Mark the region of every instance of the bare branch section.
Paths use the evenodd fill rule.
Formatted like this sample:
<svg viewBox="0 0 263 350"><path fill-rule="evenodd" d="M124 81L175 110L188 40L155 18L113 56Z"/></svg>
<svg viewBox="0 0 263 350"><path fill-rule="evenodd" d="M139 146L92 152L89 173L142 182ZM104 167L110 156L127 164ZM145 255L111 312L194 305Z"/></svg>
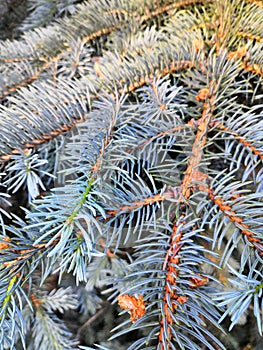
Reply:
<svg viewBox="0 0 263 350"><path fill-rule="evenodd" d="M242 68L247 72L253 73L262 77L263 77L263 70L262 65L254 63L252 63L242 62L241 65Z"/></svg>

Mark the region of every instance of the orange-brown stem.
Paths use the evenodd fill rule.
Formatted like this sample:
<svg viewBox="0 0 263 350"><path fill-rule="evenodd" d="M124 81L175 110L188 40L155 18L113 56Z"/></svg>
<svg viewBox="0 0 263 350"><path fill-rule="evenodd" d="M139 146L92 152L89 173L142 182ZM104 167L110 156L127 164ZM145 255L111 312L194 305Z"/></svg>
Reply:
<svg viewBox="0 0 263 350"><path fill-rule="evenodd" d="M119 208L115 210L110 210L106 212L107 218L108 219L112 218L113 217L122 212L130 212L144 206L151 205L152 205L158 202L162 202L170 198L175 198L175 193L172 191L168 191L161 194L157 194L153 196L145 198L141 200L134 202L129 205L126 205ZM96 218L101 218L101 216L100 216Z"/></svg>
<svg viewBox="0 0 263 350"><path fill-rule="evenodd" d="M263 155L261 151L259 150L248 141L242 136L239 135L223 125L224 124L217 124L216 127L222 130L227 133L231 134L234 137L241 143L246 147L249 148L252 153L258 156L259 156L260 159L263 160Z"/></svg>
<svg viewBox="0 0 263 350"><path fill-rule="evenodd" d="M21 87L26 86L30 84L34 81L38 79L41 73L47 69L54 63L59 62L64 53L72 50L66 41L64 44L65 49L60 52L49 60L47 60L44 58L38 61L44 61L44 64L41 65L35 73L35 74L16 84L10 86L6 86L6 90L2 92L2 95L0 95L0 99L4 98L8 95L14 92ZM150 12L141 18L141 22L147 21L156 16L174 9L184 7L192 4L203 3L205 0L185 0L180 2L173 2L170 4L165 5L161 7L157 5L157 9ZM109 34L116 29L121 25L122 21L121 23L113 25L107 28L104 28L86 36L81 40L83 45L102 36ZM122 14L129 17L133 15L127 12L128 11L116 9L111 11L106 12L105 14L117 15ZM144 85L146 82L142 82L132 84L127 92L132 92L137 88ZM9 63L14 62L27 61L25 58L15 58L11 59L6 59L2 62ZM169 74L172 69L167 69L167 73L164 72L161 76ZM32 61L34 58L30 57L28 61ZM176 70L179 70L179 66Z"/></svg>
<svg viewBox="0 0 263 350"><path fill-rule="evenodd" d="M45 62L39 67L35 73L35 74L16 84L14 84L10 86L5 86L6 90L2 92L2 95L0 95L0 99L2 99L8 95L14 92L18 89L24 86L30 85L33 81L37 80L42 72L51 67L51 65L55 63L60 61L63 56L63 52L64 53L71 51L70 45L69 47L68 43L64 43L65 49L57 55L53 57L49 60L42 59L40 60ZM103 35L106 35L110 33L114 30L118 28L118 25L114 25L110 27L102 29L87 36L82 39L82 43L85 44L90 41L100 37ZM14 63L15 62L19 59L14 59Z"/></svg>
<svg viewBox="0 0 263 350"><path fill-rule="evenodd" d="M116 255L113 253L112 252L110 249L106 249L106 253L107 257L112 258L114 258ZM99 238L99 242L101 246L105 249L106 248L106 244L104 240L105 239Z"/></svg>
<svg viewBox="0 0 263 350"><path fill-rule="evenodd" d="M243 31L238 31L238 33L237 34L242 37L245 38L259 42L263 42L263 37L262 37L259 35L254 35L250 33Z"/></svg>
<svg viewBox="0 0 263 350"><path fill-rule="evenodd" d="M68 131L72 129L76 124L84 120L82 119L76 119L69 124L67 125L62 125L60 128L50 131L50 134L46 135L42 135L42 137L38 139L34 139L29 141L23 145L22 145L21 149L16 149L12 150L12 152L8 154L4 154L0 155L0 160L4 161L8 161L13 155L18 154L29 149L36 148L37 146L49 141L57 137L63 133Z"/></svg>
<svg viewBox="0 0 263 350"><path fill-rule="evenodd" d="M30 295L31 300L33 304L36 309L39 309L40 305L41 307L42 301L43 300L38 299L35 294L31 292Z"/></svg>
<svg viewBox="0 0 263 350"><path fill-rule="evenodd" d="M180 243L182 236L182 232L179 233L175 222L173 226L173 231L170 242L170 246L167 252L164 263L163 268L166 272L166 277L164 291L164 314L160 322L159 343L161 346L161 350L164 350L164 345L165 343L168 350L172 349L169 344L172 339L172 332L171 327L174 322L171 314L178 308L178 304L184 304L187 300L187 296L179 295L175 292L176 288L178 273L177 266L180 261L178 254L183 244ZM196 98L197 101L204 101L203 106L203 110L201 118L196 122L192 120L189 125L197 126L197 131L195 140L193 144L192 151L181 187L181 192L182 196L180 199L183 203L190 197L192 192L194 189L194 182L197 180L203 180L204 176L201 176L199 165L202 159L203 153L203 149L206 143L208 130L212 117L214 98L210 92L210 88L205 88L200 90ZM193 289L204 283L208 283L204 278L204 282L199 282L196 280L191 281ZM172 308L168 303L169 299L172 306ZM180 214L184 217L184 213Z"/></svg>
<svg viewBox="0 0 263 350"><path fill-rule="evenodd" d="M178 308L178 304L182 305L186 302L188 298L182 295L178 295L175 290L177 282L177 278L179 274L177 267L180 261L178 255L183 244L180 242L182 237L182 233L178 231L178 227L175 222L173 226L173 231L170 242L170 246L166 254L163 266L163 270L166 271L166 276L164 290L164 295L163 299L164 303L164 314L160 322L160 330L158 339L162 350L164 349L164 344L166 344L166 348L169 350L171 349L169 342L171 341L172 335L171 327L174 322L171 314ZM171 308L168 304L169 300L172 306Z"/></svg>
<svg viewBox="0 0 263 350"><path fill-rule="evenodd" d="M263 1L261 0L245 0L252 4L254 4L261 8L263 8Z"/></svg>
<svg viewBox="0 0 263 350"><path fill-rule="evenodd" d="M196 180L199 176L199 165L202 159L203 153L203 149L206 143L207 139L207 134L210 123L212 116L214 97L209 96L209 89L201 89L199 93L196 98L198 101L205 100L208 102L204 102L204 107L201 119L198 122L198 130L193 145L191 154L182 184L181 189L182 187L182 195L186 200L190 197L192 189L193 180Z"/></svg>
<svg viewBox="0 0 263 350"><path fill-rule="evenodd" d="M156 78L157 77L162 77L166 75L174 73L178 71L183 70L190 68L194 66L194 62L192 61L182 61L184 60L180 61L172 62L168 65L162 70L161 71L157 70L155 73ZM119 90L120 94L124 92L126 93L130 93L143 86L148 84L152 81L154 77L153 74L151 74L147 76L141 77L139 81L136 81L132 83L127 87ZM158 67L155 68L158 69Z"/></svg>
<svg viewBox="0 0 263 350"><path fill-rule="evenodd" d="M209 197L219 208L240 230L243 235L247 237L247 239L258 252L259 252L260 256L263 256L263 241L258 238L254 237L254 233L250 230L248 225L243 222L244 221L242 217L238 216L236 212L232 209L231 205L224 203L223 199L219 196L215 196L213 191L208 185L207 188L207 192L209 196Z"/></svg>
<svg viewBox="0 0 263 350"><path fill-rule="evenodd" d="M261 64L251 63L245 61L241 63L241 66L245 71L253 73L258 75L263 76L263 68Z"/></svg>
<svg viewBox="0 0 263 350"><path fill-rule="evenodd" d="M204 0L181 0L183 1L178 2L180 1L173 2L170 4L165 5L160 7L146 15L142 17L142 21L147 21L152 18L175 9L182 8L191 5L197 4L204 3ZM207 3L212 1L213 0L208 0Z"/></svg>

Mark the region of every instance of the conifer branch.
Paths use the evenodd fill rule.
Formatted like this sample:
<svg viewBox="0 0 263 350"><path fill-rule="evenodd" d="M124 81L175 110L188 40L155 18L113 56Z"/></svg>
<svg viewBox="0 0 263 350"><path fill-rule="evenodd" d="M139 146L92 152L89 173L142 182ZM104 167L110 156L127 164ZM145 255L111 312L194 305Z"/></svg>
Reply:
<svg viewBox="0 0 263 350"><path fill-rule="evenodd" d="M187 302L187 297L183 295L178 295L173 289L172 291L170 286L176 287L178 275L178 271L175 267L180 264L180 260L178 254L183 245L184 244L180 242L182 237L182 232L177 232L178 228L174 222L173 228L173 232L171 236L171 240L170 247L166 254L165 260L163 265L163 269L166 273L166 282L164 288L165 291L163 299L164 301L164 314L162 319L160 322L160 332L158 337L161 350L164 350L166 347L168 350L172 349L170 343L172 339L172 330L171 328L174 322L172 314L174 314L179 304L181 305Z"/></svg>
<svg viewBox="0 0 263 350"><path fill-rule="evenodd" d="M263 242L261 238L255 237L255 235L252 230L250 230L249 226L243 222L244 220L240 217L238 215L231 207L231 205L224 203L224 201L219 196L215 196L215 195L212 189L208 187L206 191L207 191L208 194L210 199L215 203L224 214L225 215L239 228L241 232L247 239L256 250L258 250L260 256L263 256Z"/></svg>
<svg viewBox="0 0 263 350"><path fill-rule="evenodd" d="M254 40L260 43L262 43L263 41L263 37L262 37L259 35L255 35L251 33L243 31L240 31L236 34L239 35L241 37L246 38L253 41Z"/></svg>
<svg viewBox="0 0 263 350"><path fill-rule="evenodd" d="M37 80L43 72L49 68L54 64L59 62L59 61L63 60L63 56L67 53L72 50L68 43L64 41L63 46L67 47L57 55L48 60L44 59L46 58L39 59L41 65L37 69L32 76L28 77L24 80L10 86L3 86L3 91L0 96L0 100L1 100L12 93L16 92L16 90L28 85ZM80 42L84 45L91 41L108 34L112 31L119 27L119 25L115 25L108 28L104 28L85 37ZM15 58L10 62L19 62L19 59ZM25 58L21 60L26 62Z"/></svg>
<svg viewBox="0 0 263 350"><path fill-rule="evenodd" d="M209 125L212 119L212 114L214 107L214 97L212 93L209 89L206 88L199 91L199 93L196 97L197 101L201 101L205 100L204 105L202 116L198 122L198 129L195 140L193 144L191 155L188 164L182 184L182 195L186 200L190 197L191 191L192 182L200 177L200 170L198 169L203 155L203 150L206 144L207 140L207 133L209 129ZM210 83L213 85L213 82Z"/></svg>
<svg viewBox="0 0 263 350"><path fill-rule="evenodd" d="M76 124L77 122L81 122L84 120L80 119L76 121L74 121L68 125L62 125L60 128L50 131L50 134L46 135L41 135L41 139L33 139L23 145L21 145L21 148L17 149L13 149L11 153L7 154L2 154L0 157L3 161L7 161L11 159L13 155L14 155L29 151L29 149L33 149L44 143L50 142L53 139L61 135L61 134L71 130Z"/></svg>
<svg viewBox="0 0 263 350"><path fill-rule="evenodd" d="M242 61L241 66L244 70L244 71L253 73L260 76L263 76L263 70L261 65L256 63L243 62Z"/></svg>
<svg viewBox="0 0 263 350"><path fill-rule="evenodd" d="M62 42L60 47L54 52L58 52L52 58L38 57L37 58L31 57L27 58L23 57L19 58L3 59L3 62L6 63L30 62L34 63L37 67L32 75L25 78L17 83L9 85L9 84L2 86L2 92L0 95L0 100L4 98L22 87L26 86L37 80L43 72L49 68L55 63L57 63L62 60L66 53L69 53L72 49L68 41ZM102 28L94 32L84 36L81 40L81 43L84 45L91 41L99 38L103 36L107 35L121 26L128 23L121 17L133 19L134 15L133 15L124 9L114 9L105 12L105 16L112 15L115 20L117 20L117 23L108 27ZM172 9L187 6L196 3L201 3L205 0L189 0L191 1L174 2L171 4L165 5L161 8L158 7L156 10L150 11L148 15L142 17L141 22L149 21L150 19L159 15ZM173 70L171 66L169 70ZM132 86L130 92L133 90ZM89 12L89 9L85 10ZM70 27L70 21L68 26ZM75 15L77 20L77 15ZM169 73L164 73L165 75ZM135 17L137 16L136 12Z"/></svg>
<svg viewBox="0 0 263 350"><path fill-rule="evenodd" d="M75 91L76 85L72 83L65 88L64 82L59 82L55 87L50 84L44 84L32 87L30 91L25 90L20 92L17 97L12 99L13 105L12 110L8 110L5 106L1 106L2 120L2 130L4 141L1 146L0 153L0 157L3 161L7 161L15 155L49 142L55 138L69 131L78 123L84 120L84 116L87 110L89 102L89 98L86 94L82 93L77 96ZM20 103L24 96L31 97L31 101L28 102L23 115L21 112ZM17 118L12 130L9 129L15 115ZM51 96L45 89L47 88L54 93ZM40 126L40 128L32 128L32 123Z"/></svg>
<svg viewBox="0 0 263 350"><path fill-rule="evenodd" d="M263 4L261 0L245 0L252 4L257 6L261 8L263 8Z"/></svg>
<svg viewBox="0 0 263 350"><path fill-rule="evenodd" d="M163 70L159 70L158 67L154 67L153 72L155 71L156 73L156 77L163 77L169 74L172 74L177 72L180 71L188 69L194 66L194 62L190 61L180 61L176 62L172 62L166 66ZM121 89L119 90L121 94L124 93L130 93L143 86L148 84L152 82L153 78L153 74L148 74L150 75L144 75L146 76L140 78L140 81L136 81L132 83L128 86L123 89L124 90Z"/></svg>
<svg viewBox="0 0 263 350"><path fill-rule="evenodd" d="M263 177L261 80L262 74L262 9L259 1L201 0L157 0L91 0L87 3L74 5L74 12L55 20L50 14L37 30L38 18L32 22L32 28L16 40L0 42L1 57L0 62L2 104L0 108L0 135L1 189L0 198L0 283L2 287L0 295L0 348L14 350L21 341L25 349L73 350L78 346L66 326L64 310L73 310L77 318L83 313L84 324L76 334L81 337L86 326L90 329L107 308L96 311L103 297L98 296L102 291L130 314L126 321L114 318L114 338L136 330L136 340L129 338L129 350L150 349L168 350L179 349L224 349L229 347L226 339L221 342L223 331L219 324L228 316L232 327L240 321L247 322L243 329L254 328L253 317L262 335L262 259L263 255L262 202ZM25 212L17 211L16 201L21 195ZM69 0L58 0L64 9ZM22 25L30 27L30 15ZM58 7L53 0L48 8ZM69 283L72 289L59 287ZM106 349L98 339L98 347Z"/></svg>
<svg viewBox="0 0 263 350"><path fill-rule="evenodd" d="M251 62L249 58L251 56L250 55L246 47L247 46L239 48L237 51L230 52L228 55L228 58L231 59L234 57L237 57L242 60L241 61L240 66L243 70L247 72L251 72L257 75L262 76L263 74L262 69L262 65L259 65L261 64Z"/></svg>
<svg viewBox="0 0 263 350"><path fill-rule="evenodd" d="M140 142L139 141L138 145L135 147L139 149L156 140L162 137L166 136L173 135L179 131L182 131L186 129L194 129L195 125L195 122L192 118L192 120L185 124L186 125L176 126L170 129L163 131L160 132L153 136L151 136L147 139ZM131 148L127 150L127 153L134 151L134 147L132 150ZM165 105L162 105L161 108L166 108Z"/></svg>
<svg viewBox="0 0 263 350"><path fill-rule="evenodd" d="M254 155L259 157L262 161L263 159L263 154L262 150L256 148L251 142L246 139L246 137L240 135L222 124L217 124L216 127L217 128L229 134L234 138L238 140L238 142L239 142L249 149Z"/></svg>
<svg viewBox="0 0 263 350"><path fill-rule="evenodd" d="M157 8L158 9L151 11L153 12L148 13L142 17L142 22L147 21L150 19L166 12L168 12L179 8L183 8L191 5L198 4L208 3L212 1L213 0L183 0L179 1L174 1L169 4L169 3Z"/></svg>
<svg viewBox="0 0 263 350"><path fill-rule="evenodd" d="M175 194L175 189L170 189L170 190L161 194L157 194L153 196L145 198L139 201L134 202L129 205L122 206L119 208L115 210L107 210L106 213L106 219L109 219L119 214L130 212L144 206L150 206L156 203L165 201L165 200L173 198L178 199L178 198ZM178 190L180 192L179 187ZM98 219L100 218L99 216Z"/></svg>

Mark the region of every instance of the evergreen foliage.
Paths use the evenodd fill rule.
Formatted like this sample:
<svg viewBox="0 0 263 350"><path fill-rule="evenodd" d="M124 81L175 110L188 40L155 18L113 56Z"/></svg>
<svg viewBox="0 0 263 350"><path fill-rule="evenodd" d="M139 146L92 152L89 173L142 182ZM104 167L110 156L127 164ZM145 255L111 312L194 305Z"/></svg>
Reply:
<svg viewBox="0 0 263 350"><path fill-rule="evenodd" d="M128 350L143 349L238 349L239 343L232 334L238 323L254 329L254 348L262 346L263 314L263 214L262 210L263 156L263 2L251 0L90 0L85 2L70 0L28 1L28 15L19 27L20 35L17 40L0 40L0 161L1 165L0 222L0 349L53 349L110 349L106 338L101 344L81 343L80 332L67 322L67 313L73 313L75 318L87 317L79 327L92 322L105 310L112 310L109 302L121 305L109 345L131 333Z"/></svg>

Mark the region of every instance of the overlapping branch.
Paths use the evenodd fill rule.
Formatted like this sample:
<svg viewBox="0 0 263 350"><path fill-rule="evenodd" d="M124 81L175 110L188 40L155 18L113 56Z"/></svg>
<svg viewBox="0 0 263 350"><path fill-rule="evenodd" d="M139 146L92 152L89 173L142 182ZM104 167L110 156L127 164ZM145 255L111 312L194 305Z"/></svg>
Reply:
<svg viewBox="0 0 263 350"><path fill-rule="evenodd" d="M57 47L55 51L56 55L50 58L41 57L31 57L27 58L23 57L18 57L2 59L2 62L7 64L11 63L28 62L32 62L37 67L33 75L27 77L16 83L9 85L4 85L2 88L2 92L0 95L0 100L24 86L26 86L39 79L41 74L55 63L59 63L59 61L63 60L64 55L71 51L72 49L67 41L61 43L60 49ZM121 26L128 24L127 19L130 20L137 17L137 13L132 14L124 9L113 9L111 10L105 11L104 15L112 16L113 21L116 21L116 23L100 29L86 35L81 39L81 43L84 45L92 41L108 34L114 31ZM175 1L162 7L157 6L157 8L152 10L148 9L148 14L143 16L140 20L142 22L148 21L157 16L174 9L183 7L197 3L203 3L205 0L188 0L179 2ZM134 88L130 87L130 91L134 91ZM70 20L68 26L71 30ZM174 70L171 66L169 70ZM65 31L67 30L67 26L65 26ZM78 19L77 15L73 15L77 18ZM112 21L108 20L110 24ZM85 10L89 12L89 9Z"/></svg>

